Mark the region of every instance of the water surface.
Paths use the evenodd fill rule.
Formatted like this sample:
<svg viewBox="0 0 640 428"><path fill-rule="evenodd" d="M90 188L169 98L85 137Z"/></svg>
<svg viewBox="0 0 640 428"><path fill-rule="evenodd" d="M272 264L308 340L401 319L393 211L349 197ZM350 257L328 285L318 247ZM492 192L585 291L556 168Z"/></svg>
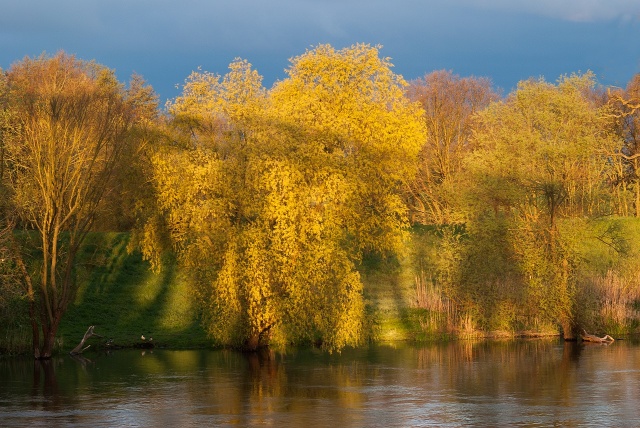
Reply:
<svg viewBox="0 0 640 428"><path fill-rule="evenodd" d="M201 426L392 427L447 426L640 426L640 343L619 340L610 346L536 341L464 342L419 347L407 345L381 345L329 355L315 350L296 350L283 355L273 353L245 354L228 351L129 350L107 353L88 353L81 360L61 355L45 364L26 359L0 359L0 426L145 426L190 427Z"/></svg>

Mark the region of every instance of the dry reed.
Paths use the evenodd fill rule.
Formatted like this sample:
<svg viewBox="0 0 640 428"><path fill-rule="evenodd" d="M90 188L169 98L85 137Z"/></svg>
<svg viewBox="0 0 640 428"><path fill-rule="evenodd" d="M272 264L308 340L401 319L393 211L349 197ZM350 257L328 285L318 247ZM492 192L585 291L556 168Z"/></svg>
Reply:
<svg viewBox="0 0 640 428"><path fill-rule="evenodd" d="M420 322L421 329L428 336L455 335L459 337L475 337L477 333L476 324L472 315L468 312L462 312L452 300L446 296L444 291L438 282L427 276L423 270L420 274L415 276L415 306L420 309L424 309L425 313Z"/></svg>
<svg viewBox="0 0 640 428"><path fill-rule="evenodd" d="M625 279L613 270L609 270L606 275L594 278L593 281L594 287L598 297L599 305L599 316L604 327L608 332L617 333L629 333L640 324L640 313L639 309L640 299L640 273L633 278L629 279Z"/></svg>

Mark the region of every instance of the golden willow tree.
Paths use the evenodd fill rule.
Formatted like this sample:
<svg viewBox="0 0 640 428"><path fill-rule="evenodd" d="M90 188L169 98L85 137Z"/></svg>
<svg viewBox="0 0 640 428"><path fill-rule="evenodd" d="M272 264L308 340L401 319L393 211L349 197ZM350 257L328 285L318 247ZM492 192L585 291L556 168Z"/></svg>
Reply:
<svg viewBox="0 0 640 428"><path fill-rule="evenodd" d="M528 318L560 323L566 339L573 339L578 322L576 303L577 269L580 259L573 245L571 233L563 233L564 226L609 213L610 194L607 181L611 166L609 155L618 142L612 132L607 107L600 107L591 95L595 85L595 77L590 73L561 78L556 85L540 80L525 81L503 102L493 104L480 114L473 137L474 151L466 161L471 196L468 200L469 231L477 239L485 235L484 244L477 241L476 259L472 266L492 252L501 251L515 266L524 286L518 306L529 308Z"/></svg>
<svg viewBox="0 0 640 428"><path fill-rule="evenodd" d="M206 72L194 72L186 82L182 94L169 105L176 142L154 158L154 179L163 220L154 224L166 224L181 263L193 274L203 309L205 327L218 343L255 348L261 345L318 342L331 351L359 342L362 336L364 308L361 282L356 268L364 252L390 253L398 250L407 223L406 210L400 198L403 181L412 177L416 154L424 137L418 108L403 97L403 80L391 72L389 61L378 56L378 49L362 44L338 50L324 44L293 59L287 77L268 92L261 87L261 78L246 61L236 60L223 78ZM159 235L151 223L145 233L149 245ZM154 246L146 245L146 254L151 257Z"/></svg>
<svg viewBox="0 0 640 428"><path fill-rule="evenodd" d="M51 357L59 324L69 304L74 299L77 286L74 275L76 254L102 208L102 201L111 189L114 168L125 165L121 162L125 149L136 141L131 131L141 119L141 112L154 110L142 106L155 103L150 88L137 84L128 91L118 82L113 71L95 63L82 61L63 53L50 57L25 58L8 69L1 105L5 119L1 137L3 152L3 184L7 197L5 217L14 216L38 232L37 246L40 259L35 268L23 270L27 296L30 300L34 357L39 358Z"/></svg>

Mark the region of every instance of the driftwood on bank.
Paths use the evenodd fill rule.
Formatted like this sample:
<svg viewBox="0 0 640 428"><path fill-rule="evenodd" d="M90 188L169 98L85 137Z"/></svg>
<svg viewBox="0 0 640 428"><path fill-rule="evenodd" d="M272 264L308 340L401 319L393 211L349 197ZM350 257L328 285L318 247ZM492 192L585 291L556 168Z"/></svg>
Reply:
<svg viewBox="0 0 640 428"><path fill-rule="evenodd" d="M99 334L94 333L94 326L90 326L87 331L84 335L80 343L71 351L70 352L71 355L76 355L80 354L90 347L92 345L89 345L83 348L84 345L86 340L94 336L102 338L103 336L97 335Z"/></svg>
<svg viewBox="0 0 640 428"><path fill-rule="evenodd" d="M585 332L584 333L581 337L583 341L593 343L611 343L615 341L616 340L609 335L606 335L601 338L597 336L590 334L583 330Z"/></svg>

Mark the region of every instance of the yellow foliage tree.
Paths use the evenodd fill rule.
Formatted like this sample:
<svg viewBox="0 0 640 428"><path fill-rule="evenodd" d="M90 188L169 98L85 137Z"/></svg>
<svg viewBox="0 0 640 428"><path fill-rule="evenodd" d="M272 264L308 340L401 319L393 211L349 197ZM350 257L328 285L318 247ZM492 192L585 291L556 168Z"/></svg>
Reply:
<svg viewBox="0 0 640 428"><path fill-rule="evenodd" d="M629 81L626 90L608 90L609 104L612 108L611 116L622 144L611 154L615 167L615 173L611 178L611 182L616 192L616 210L618 214L626 216L630 214L640 218L640 72Z"/></svg>
<svg viewBox="0 0 640 428"><path fill-rule="evenodd" d="M561 219L596 217L608 212L607 170L611 165L606 158L616 144L606 113L590 96L595 85L595 79L592 73L562 77L556 85L540 80L523 81L504 102L494 104L480 114L474 137L475 151L466 160L466 170L469 174L471 191L468 227L477 235L500 224L507 252L516 260L526 288L528 302L541 316L560 322L566 338L572 338L577 326L574 303L576 278L574 274L578 258L567 237L562 236L560 224Z"/></svg>
<svg viewBox="0 0 640 428"><path fill-rule="evenodd" d="M154 158L154 179L159 201L180 260L194 274L198 295L203 304L205 325L216 341L253 348L265 343L285 345L292 342L321 342L326 349L337 350L362 338L363 311L362 286L356 266L364 250L384 252L397 251L406 223L406 209L400 199L401 185L413 172L417 150L423 138L418 108L403 98L402 79L390 72L388 61L378 58L377 49L359 45L338 52L324 45L294 60L288 77L268 93L259 86L261 80L246 61L236 60L224 78L199 72L189 78L182 94L169 105L179 135L194 135L182 145L168 147Z"/></svg>
<svg viewBox="0 0 640 428"><path fill-rule="evenodd" d="M359 44L338 50L329 45L321 45L292 60L292 67L288 70L289 78L278 83L271 92L273 110L278 122L288 124L288 128L299 134L297 138L323 155L317 159L343 173L349 184L344 221L353 237L354 252L394 253L400 249L404 231L408 224L406 207L401 198L402 192L415 175L417 154L425 139L425 131L419 104L410 102L404 95L405 82L402 77L392 72L389 59L379 57L379 48L364 44Z"/></svg>

